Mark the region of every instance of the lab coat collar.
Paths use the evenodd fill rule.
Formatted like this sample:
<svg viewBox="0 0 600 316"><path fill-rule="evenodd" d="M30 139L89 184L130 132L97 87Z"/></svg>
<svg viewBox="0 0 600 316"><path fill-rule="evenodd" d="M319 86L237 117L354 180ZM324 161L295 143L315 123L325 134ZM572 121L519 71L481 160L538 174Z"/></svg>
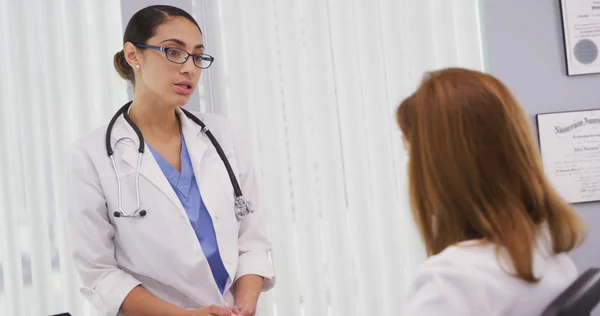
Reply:
<svg viewBox="0 0 600 316"><path fill-rule="evenodd" d="M193 120L189 119L187 116L179 106L175 110L177 115L179 116L183 132L188 131L192 136L192 134L196 137L201 135L202 130L200 126L196 124ZM202 119L202 116L197 118Z"/></svg>
<svg viewBox="0 0 600 316"><path fill-rule="evenodd" d="M111 135L111 146L114 147L117 142L124 142L129 146L134 146L137 148L139 145L139 140L133 128L128 123L122 115L115 122ZM192 120L187 117L180 107L176 107L175 110L177 115L179 116L182 128L183 134L189 138L201 138L202 128ZM202 151L206 150L208 144L204 141L204 147ZM127 113L131 110L130 106ZM129 139L129 141L124 141L125 139Z"/></svg>

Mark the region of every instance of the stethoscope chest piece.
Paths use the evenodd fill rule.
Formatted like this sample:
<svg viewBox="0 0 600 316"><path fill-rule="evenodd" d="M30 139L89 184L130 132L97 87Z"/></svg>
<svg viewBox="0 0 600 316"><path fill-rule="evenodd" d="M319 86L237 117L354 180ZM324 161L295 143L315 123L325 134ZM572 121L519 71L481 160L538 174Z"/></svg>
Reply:
<svg viewBox="0 0 600 316"><path fill-rule="evenodd" d="M247 215L254 212L253 206L252 205L250 201L246 201L244 197L242 196L237 196L235 199L234 206L235 214L238 221L240 221Z"/></svg>

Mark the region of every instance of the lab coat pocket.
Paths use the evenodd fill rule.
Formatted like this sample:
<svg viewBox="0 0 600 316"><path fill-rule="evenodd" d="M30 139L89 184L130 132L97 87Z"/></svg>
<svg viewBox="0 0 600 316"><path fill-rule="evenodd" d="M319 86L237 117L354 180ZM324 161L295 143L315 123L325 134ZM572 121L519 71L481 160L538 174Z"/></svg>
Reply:
<svg viewBox="0 0 600 316"><path fill-rule="evenodd" d="M229 174L222 160L219 158L211 161L209 169L211 170L211 178L214 182L214 192L216 196L215 205L219 205L213 210L215 215L227 222L233 223L237 223L234 210L235 194L232 182ZM239 184L237 160L234 151L230 151L225 153L236 179Z"/></svg>

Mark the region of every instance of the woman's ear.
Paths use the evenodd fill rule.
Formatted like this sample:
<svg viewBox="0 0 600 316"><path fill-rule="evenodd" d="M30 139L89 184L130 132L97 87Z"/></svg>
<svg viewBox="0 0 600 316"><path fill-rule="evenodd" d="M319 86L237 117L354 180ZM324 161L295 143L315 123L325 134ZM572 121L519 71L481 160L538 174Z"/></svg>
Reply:
<svg viewBox="0 0 600 316"><path fill-rule="evenodd" d="M140 52L135 45L129 42L128 42L124 44L123 52L124 50L124 55L128 63L132 68L132 69L136 69L136 66L140 66L141 60Z"/></svg>

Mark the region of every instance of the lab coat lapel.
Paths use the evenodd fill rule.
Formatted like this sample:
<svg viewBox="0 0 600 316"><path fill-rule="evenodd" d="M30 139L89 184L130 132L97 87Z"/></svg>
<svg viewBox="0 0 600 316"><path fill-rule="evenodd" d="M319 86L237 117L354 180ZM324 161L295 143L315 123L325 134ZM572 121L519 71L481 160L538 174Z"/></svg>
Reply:
<svg viewBox="0 0 600 316"><path fill-rule="evenodd" d="M194 122L178 109L182 124L182 129L190 157L197 185L206 208L211 217L217 238L219 247L223 249L228 247L232 247L231 240L224 234L224 230L231 226L222 226L223 221L219 221L219 213L224 209L231 208L233 213L233 196L225 168L214 147L210 140L202 130L200 126ZM221 296L215 282L214 290L216 294ZM234 276L230 267L228 270L232 281ZM229 282L226 288L226 292L231 285ZM202 120L202 116L197 117ZM206 127L210 129L211 125ZM225 194L231 194L229 197Z"/></svg>
<svg viewBox="0 0 600 316"><path fill-rule="evenodd" d="M210 173L206 171L206 165L203 160L212 146L207 136L201 131L201 127L199 126L178 109L180 112L183 133L187 146L195 176L203 201L212 217L214 214L214 207L213 197L216 195L213 191L216 184L215 181L211 181L209 178Z"/></svg>
<svg viewBox="0 0 600 316"><path fill-rule="evenodd" d="M156 161L151 151L145 145L145 149L141 159L140 175L146 179L167 196L170 201L177 207L182 215L187 216L182 204ZM115 123L112 134L113 149L117 140L119 145L124 143L128 146L123 146L119 151L115 150L116 155L121 154L122 159L134 169L132 170L137 170L139 155L138 149L139 143L137 135L133 129L122 116ZM142 191L140 194L144 194Z"/></svg>

